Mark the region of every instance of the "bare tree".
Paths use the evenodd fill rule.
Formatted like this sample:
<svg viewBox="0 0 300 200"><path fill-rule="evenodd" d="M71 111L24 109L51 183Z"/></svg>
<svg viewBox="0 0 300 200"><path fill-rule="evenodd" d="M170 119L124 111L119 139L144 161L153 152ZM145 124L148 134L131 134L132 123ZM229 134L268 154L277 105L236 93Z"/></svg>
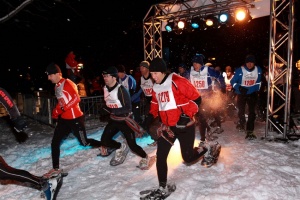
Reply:
<svg viewBox="0 0 300 200"><path fill-rule="evenodd" d="M35 0L26 0L22 3L12 11L3 17L0 18L0 23L3 23L8 20L14 16L25 7L34 1Z"/></svg>

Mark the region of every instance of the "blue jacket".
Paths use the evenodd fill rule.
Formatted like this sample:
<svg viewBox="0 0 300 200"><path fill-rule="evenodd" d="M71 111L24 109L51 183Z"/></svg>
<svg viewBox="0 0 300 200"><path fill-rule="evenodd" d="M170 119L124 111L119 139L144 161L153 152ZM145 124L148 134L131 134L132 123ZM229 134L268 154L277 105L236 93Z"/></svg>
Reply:
<svg viewBox="0 0 300 200"><path fill-rule="evenodd" d="M234 89L236 94L241 94L239 87L242 86L243 72L242 68L244 67L245 70L250 73L251 72L246 66L242 66L242 67L237 68L234 73L234 75L230 82ZM249 84L249 86L248 86L244 84L243 87L246 87L244 88L248 89L247 94L251 94L255 92L259 91L261 84L262 69L259 67L257 66L256 65L252 71L252 72L255 71L255 67L257 70L257 78L255 83L253 84Z"/></svg>

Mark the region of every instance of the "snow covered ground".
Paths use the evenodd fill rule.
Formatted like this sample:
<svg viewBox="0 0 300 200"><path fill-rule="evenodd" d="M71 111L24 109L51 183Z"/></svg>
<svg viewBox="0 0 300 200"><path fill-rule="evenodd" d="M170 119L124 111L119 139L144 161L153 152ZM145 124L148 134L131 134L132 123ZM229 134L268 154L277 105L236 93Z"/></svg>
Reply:
<svg viewBox="0 0 300 200"><path fill-rule="evenodd" d="M258 139L254 141L244 140L245 135L235 130L235 125L233 121L227 121L222 124L225 131L218 135L217 141L223 146L218 163L210 168L205 168L198 163L191 166L183 165L178 143L174 145L168 159L169 167L169 181L176 183L178 189L167 199L174 200L194 200L211 199L215 200L254 199L266 200L275 199L298 199L300 195L300 141L292 141L283 143ZM71 135L61 146L60 167L69 172L68 176L64 178L63 184L57 198L59 200L104 200L139 199L139 191L158 186L155 165L149 171L142 171L135 167L141 158L130 152L123 164L115 167L108 165L111 157L97 157L98 150L79 146L77 140ZM0 152L9 165L26 170L37 175L42 175L52 167L50 145L54 128L31 121L28 130L29 138L24 144L18 144L6 122L0 117ZM0 181L0 200L29 200L41 199L39 191L35 189L7 181ZM146 146L151 142L150 138L138 139L138 144L144 147L145 151L153 156L156 152L156 147ZM264 137L265 124L257 121L255 129L259 137ZM99 140L102 133L103 128L87 132L88 136ZM199 131L195 143L196 146L199 140ZM116 140L123 140L119 135Z"/></svg>

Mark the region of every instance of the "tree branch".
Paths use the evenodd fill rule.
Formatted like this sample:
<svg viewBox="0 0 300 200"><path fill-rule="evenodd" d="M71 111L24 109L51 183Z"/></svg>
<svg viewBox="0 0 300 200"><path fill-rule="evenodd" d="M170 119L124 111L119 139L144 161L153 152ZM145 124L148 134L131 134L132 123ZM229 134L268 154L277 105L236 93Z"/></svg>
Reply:
<svg viewBox="0 0 300 200"><path fill-rule="evenodd" d="M14 16L25 7L34 1L35 0L26 0L14 10L12 11L8 14L1 18L0 19L0 23L4 23L6 21L10 19Z"/></svg>

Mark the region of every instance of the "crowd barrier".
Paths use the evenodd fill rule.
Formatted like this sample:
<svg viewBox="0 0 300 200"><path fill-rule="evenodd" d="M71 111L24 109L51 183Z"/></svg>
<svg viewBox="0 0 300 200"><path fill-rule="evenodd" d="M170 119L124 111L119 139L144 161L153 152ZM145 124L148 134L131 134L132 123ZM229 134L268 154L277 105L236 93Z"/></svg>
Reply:
<svg viewBox="0 0 300 200"><path fill-rule="evenodd" d="M52 109L57 105L57 100L55 96L50 96L49 94L41 92L35 92L35 95L26 95L18 93L15 99L18 108L21 114L33 119L41 123L49 125L54 126L52 118ZM85 116L85 121L86 129L89 130L94 129L105 126L110 115L102 108L106 105L102 94L101 96L81 97L80 106ZM144 118L144 101L141 101L140 109L142 118Z"/></svg>

